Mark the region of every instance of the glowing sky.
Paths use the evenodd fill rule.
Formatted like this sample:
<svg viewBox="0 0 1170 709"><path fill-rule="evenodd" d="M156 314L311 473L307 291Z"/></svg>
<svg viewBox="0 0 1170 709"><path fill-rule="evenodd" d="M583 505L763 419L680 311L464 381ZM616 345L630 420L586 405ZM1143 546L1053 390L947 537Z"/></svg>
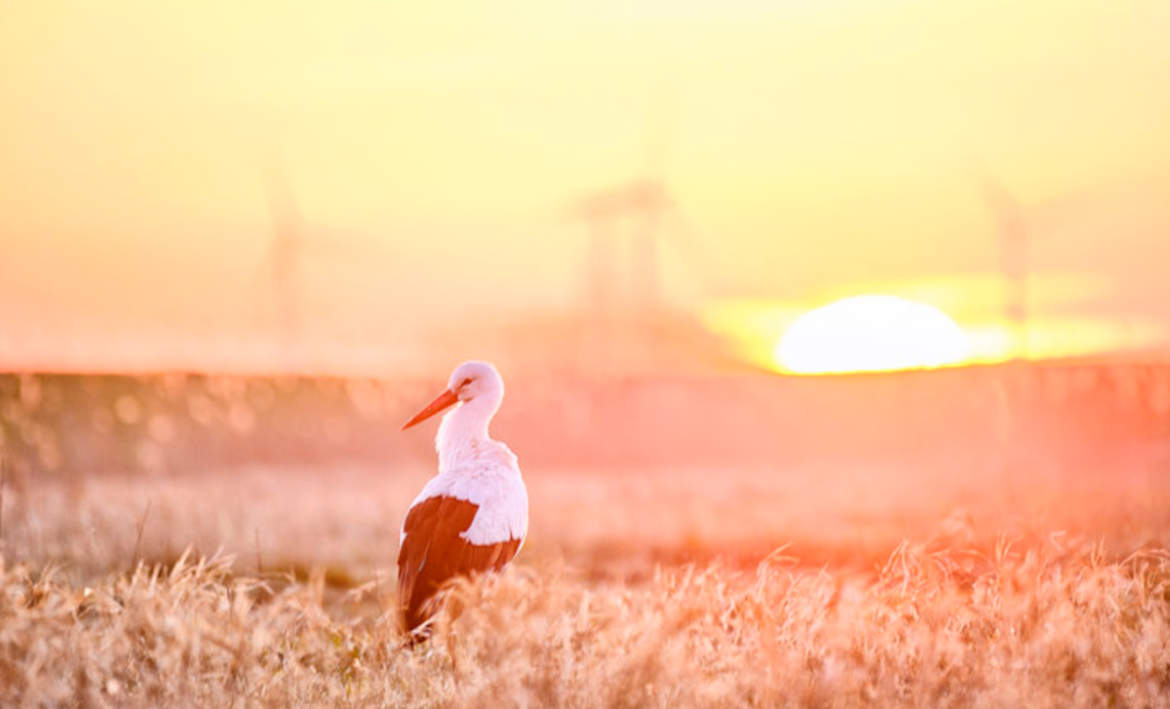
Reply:
<svg viewBox="0 0 1170 709"><path fill-rule="evenodd" d="M0 2L0 323L6 331L0 359L18 363L25 349L84 352L123 336L197 343L239 342L271 318L263 267L272 229L259 154L278 154L314 248L303 263L305 328L321 340L398 347L434 323L450 326L575 305L581 293L585 236L567 217L568 206L585 193L635 177L651 152L693 228L691 253L667 255L665 279L673 301L717 315L746 300L776 309L811 307L881 282L894 295L943 282L927 300L972 329L998 317L998 294L986 286L998 267L994 225L970 180L972 161L992 168L1034 218L1037 318L1086 320L1157 338L1170 320L1170 80L1170 5L1156 0L792 0L788 2L390 3L368 2Z"/></svg>

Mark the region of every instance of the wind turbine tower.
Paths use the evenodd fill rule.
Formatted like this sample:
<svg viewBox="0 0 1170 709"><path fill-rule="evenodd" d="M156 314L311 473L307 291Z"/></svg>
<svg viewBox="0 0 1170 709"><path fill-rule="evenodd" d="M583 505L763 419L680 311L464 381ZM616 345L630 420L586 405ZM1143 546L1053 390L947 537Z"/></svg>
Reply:
<svg viewBox="0 0 1170 709"><path fill-rule="evenodd" d="M265 261L265 268L272 291L277 331L283 346L289 351L299 342L302 332L302 262L304 254L305 239L300 210L283 164L275 153L268 151L257 156L269 207L271 230Z"/></svg>
<svg viewBox="0 0 1170 709"><path fill-rule="evenodd" d="M977 175L980 191L987 208L995 220L998 238L1000 266L1002 276L1004 304L1006 319L1011 324L1013 341L1012 352L1014 359L1026 359L1031 351L1030 312L1028 303L1029 291L1029 226L1020 204L1004 184L987 170L981 168Z"/></svg>

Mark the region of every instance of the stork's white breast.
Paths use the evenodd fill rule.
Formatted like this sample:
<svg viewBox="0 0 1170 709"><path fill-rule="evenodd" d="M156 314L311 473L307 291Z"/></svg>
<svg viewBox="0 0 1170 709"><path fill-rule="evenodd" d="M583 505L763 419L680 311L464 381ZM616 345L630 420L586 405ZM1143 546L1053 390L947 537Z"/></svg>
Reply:
<svg viewBox="0 0 1170 709"><path fill-rule="evenodd" d="M444 471L429 481L411 506L433 497L446 496L468 501L479 507L469 528L459 535L470 543L480 545L498 544L513 539L523 540L527 534L528 516L528 499L524 483L517 473L509 470Z"/></svg>

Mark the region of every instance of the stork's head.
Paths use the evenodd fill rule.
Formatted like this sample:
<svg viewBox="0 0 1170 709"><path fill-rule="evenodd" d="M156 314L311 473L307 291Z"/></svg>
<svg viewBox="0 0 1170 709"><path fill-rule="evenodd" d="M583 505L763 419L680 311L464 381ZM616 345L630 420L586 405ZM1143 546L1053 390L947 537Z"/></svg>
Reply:
<svg viewBox="0 0 1170 709"><path fill-rule="evenodd" d="M459 401L467 402L478 397L495 398L502 398L503 392L503 384L502 379L497 370L490 363L478 361L468 361L458 366L451 375L448 386L448 390L456 394Z"/></svg>
<svg viewBox="0 0 1170 709"><path fill-rule="evenodd" d="M504 390L502 379L496 369L489 362L469 361L458 366L452 374L447 389L403 425L402 430L409 428L439 413L457 403L469 404L476 401L477 408L482 408L488 418L494 414L503 398Z"/></svg>

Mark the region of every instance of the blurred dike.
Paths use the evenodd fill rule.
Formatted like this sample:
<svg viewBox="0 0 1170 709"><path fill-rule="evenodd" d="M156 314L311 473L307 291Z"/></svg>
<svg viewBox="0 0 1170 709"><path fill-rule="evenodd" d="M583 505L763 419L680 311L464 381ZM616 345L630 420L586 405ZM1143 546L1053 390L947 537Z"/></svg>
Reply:
<svg viewBox="0 0 1170 709"><path fill-rule="evenodd" d="M524 366L508 370L508 396L492 431L519 453L529 474L558 470L614 471L733 466L760 468L827 462L995 465L997 459L1043 457L1050 466L1080 471L1137 455L1170 471L1170 366L1040 363L833 377L791 377L750 370L620 373L542 372ZM397 464L433 465L431 434L399 435L399 425L446 383L440 379L352 379L280 376L222 376L199 374L111 375L0 373L0 432L11 486L36 477L118 474L190 474L249 466L303 468L350 464L392 471Z"/></svg>

